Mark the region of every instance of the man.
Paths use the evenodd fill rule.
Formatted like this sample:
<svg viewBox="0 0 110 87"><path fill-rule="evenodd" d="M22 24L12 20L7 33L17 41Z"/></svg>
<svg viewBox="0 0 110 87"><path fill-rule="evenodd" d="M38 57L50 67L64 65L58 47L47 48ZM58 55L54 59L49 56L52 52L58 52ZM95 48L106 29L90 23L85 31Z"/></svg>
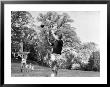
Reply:
<svg viewBox="0 0 110 87"><path fill-rule="evenodd" d="M53 73L52 75L55 76L57 76L58 68L59 67L58 64L58 58L60 57L63 45L63 41L61 40L62 38L62 34L58 34L58 35L53 32L55 31L51 30L51 32L55 40L55 41L50 43L52 47L52 52L51 57L52 65L51 65Z"/></svg>

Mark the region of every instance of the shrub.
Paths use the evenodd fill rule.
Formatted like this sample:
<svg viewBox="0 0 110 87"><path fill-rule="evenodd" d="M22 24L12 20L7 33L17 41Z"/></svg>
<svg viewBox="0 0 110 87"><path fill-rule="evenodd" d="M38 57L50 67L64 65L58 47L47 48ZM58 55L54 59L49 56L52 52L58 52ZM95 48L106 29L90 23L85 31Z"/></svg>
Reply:
<svg viewBox="0 0 110 87"><path fill-rule="evenodd" d="M75 70L79 70L80 68L80 64L77 63L75 64L76 63L72 64L71 69Z"/></svg>
<svg viewBox="0 0 110 87"><path fill-rule="evenodd" d="M65 65L63 66L67 69L71 69L72 63L73 65L74 58L78 57L77 56L77 54L76 50L71 47L64 47L62 51L62 54L64 54L66 60L63 65Z"/></svg>
<svg viewBox="0 0 110 87"><path fill-rule="evenodd" d="M99 51L95 51L97 52L92 52L92 53L89 59L88 64L81 64L81 68L82 70L93 71L100 71L100 55Z"/></svg>
<svg viewBox="0 0 110 87"><path fill-rule="evenodd" d="M100 71L100 52L98 51L94 52L93 52L89 61L89 65L91 68L91 70L96 71Z"/></svg>

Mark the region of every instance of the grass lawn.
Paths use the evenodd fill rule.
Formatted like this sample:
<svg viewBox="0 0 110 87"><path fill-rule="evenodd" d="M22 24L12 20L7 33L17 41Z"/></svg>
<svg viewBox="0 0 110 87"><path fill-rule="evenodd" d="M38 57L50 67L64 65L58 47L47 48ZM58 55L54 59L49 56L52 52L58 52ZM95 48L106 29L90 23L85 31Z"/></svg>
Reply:
<svg viewBox="0 0 110 87"><path fill-rule="evenodd" d="M34 67L34 71L26 72L20 72L20 64L18 63L12 63L11 66L11 76L14 77L24 77L22 76L27 77L50 77L50 75L52 72L50 68L40 66L36 65ZM99 77L100 76L100 72L88 71L73 70L61 69L59 69L58 72L58 76L56 77Z"/></svg>

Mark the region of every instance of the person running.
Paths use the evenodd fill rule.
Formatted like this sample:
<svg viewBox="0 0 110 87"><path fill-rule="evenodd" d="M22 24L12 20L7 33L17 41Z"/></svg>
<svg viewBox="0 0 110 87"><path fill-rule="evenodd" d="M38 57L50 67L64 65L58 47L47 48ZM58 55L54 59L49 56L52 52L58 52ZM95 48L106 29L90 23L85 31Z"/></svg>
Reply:
<svg viewBox="0 0 110 87"><path fill-rule="evenodd" d="M55 40L54 42L50 42L50 44L52 47L51 59L52 63L51 66L53 74L52 72L52 74L53 76L57 76L58 70L58 66L59 68L58 63L58 58L60 57L63 45L62 36L62 34L57 34L53 32L55 31L51 30L51 32Z"/></svg>

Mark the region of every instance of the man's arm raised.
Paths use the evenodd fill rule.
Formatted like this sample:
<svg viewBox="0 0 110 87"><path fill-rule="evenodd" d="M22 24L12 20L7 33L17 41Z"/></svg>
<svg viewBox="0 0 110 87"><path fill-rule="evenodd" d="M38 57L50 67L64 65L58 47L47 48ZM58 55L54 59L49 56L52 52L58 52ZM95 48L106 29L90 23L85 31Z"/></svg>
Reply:
<svg viewBox="0 0 110 87"><path fill-rule="evenodd" d="M58 36L55 35L53 30L51 30L52 34L55 39L58 39Z"/></svg>

